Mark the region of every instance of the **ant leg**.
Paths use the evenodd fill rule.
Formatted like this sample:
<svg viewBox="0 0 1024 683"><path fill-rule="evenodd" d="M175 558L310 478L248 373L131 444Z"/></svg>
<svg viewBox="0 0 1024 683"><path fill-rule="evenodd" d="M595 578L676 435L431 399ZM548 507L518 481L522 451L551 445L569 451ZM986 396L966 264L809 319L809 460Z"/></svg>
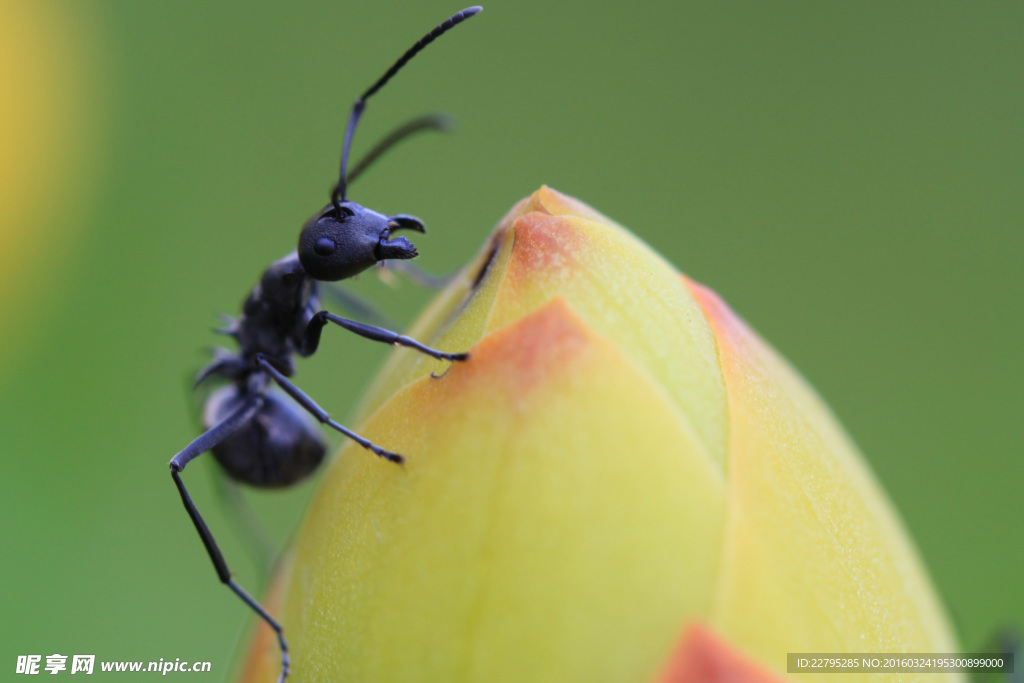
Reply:
<svg viewBox="0 0 1024 683"><path fill-rule="evenodd" d="M172 458L169 464L172 471L181 472L191 460L210 450L226 438L246 425L263 406L265 399L261 396L254 396L245 402L237 409L220 422L207 430Z"/></svg>
<svg viewBox="0 0 1024 683"><path fill-rule="evenodd" d="M335 323L345 329L372 340L415 349L440 360L464 361L469 358L469 353L450 353L437 350L427 346L409 337L378 327L361 323L332 314L327 311L319 311L309 322L303 342L303 355L311 355L318 346L323 327L329 322Z"/></svg>
<svg viewBox="0 0 1024 683"><path fill-rule="evenodd" d="M416 285L432 290L440 290L452 282L460 273L459 269L446 275L435 275L421 268L410 261L391 260L380 263L384 269L405 275Z"/></svg>
<svg viewBox="0 0 1024 683"><path fill-rule="evenodd" d="M396 326L395 322L365 299L333 282L319 282L320 291L328 296L342 311L367 321L372 324L384 326Z"/></svg>
<svg viewBox="0 0 1024 683"><path fill-rule="evenodd" d="M232 480L220 466L209 467L211 477L218 500L225 515L232 523L236 531L243 539L253 565L257 570L257 578L260 584L264 584L277 556L277 547L244 496L241 485Z"/></svg>
<svg viewBox="0 0 1024 683"><path fill-rule="evenodd" d="M330 418L327 412L296 386L283 374L271 364L266 356L262 354L256 354L256 363L289 395L320 422L338 431L375 454L389 461L399 464L404 462L403 456L382 448Z"/></svg>
<svg viewBox="0 0 1024 683"><path fill-rule="evenodd" d="M282 655L282 672L278 683L283 683L289 672L290 664L287 644L284 638L282 628L263 607L233 580L226 562L209 529L190 496L179 474L190 461L213 448L223 440L247 425L264 405L264 397L256 396L247 401L229 416L199 436L172 458L169 464L172 477L187 511L215 568L219 580L226 585L270 626L276 632Z"/></svg>

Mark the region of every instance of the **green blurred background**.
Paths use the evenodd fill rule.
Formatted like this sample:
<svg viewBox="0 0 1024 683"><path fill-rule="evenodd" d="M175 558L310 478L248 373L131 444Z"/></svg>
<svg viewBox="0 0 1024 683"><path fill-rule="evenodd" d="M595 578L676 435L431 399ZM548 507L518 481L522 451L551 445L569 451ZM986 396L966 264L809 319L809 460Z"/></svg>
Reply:
<svg viewBox="0 0 1024 683"><path fill-rule="evenodd" d="M356 153L410 115L441 109L458 115L458 133L421 137L387 157L354 187L353 198L382 211L417 213L431 229L418 243L422 267L444 273L468 259L511 204L543 183L578 197L631 228L684 271L716 289L812 381L854 436L905 518L968 649L978 649L997 626L1024 622L1024 452L1021 435L1024 160L1024 4L1012 2L817 3L499 2L427 51L372 101L357 138ZM167 475L166 463L196 432L184 382L204 362L218 311L233 313L266 264L292 249L301 223L327 199L350 103L403 49L459 5L435 2L1 2L0 12L0 270L0 432L3 576L0 667L13 667L16 654L95 653L99 658L212 660L215 680L226 676L249 613L219 585ZM350 411L389 349L338 333L299 368L298 383L338 416ZM243 585L258 587L256 569L217 506L205 464L189 471L190 485ZM250 497L279 540L288 538L312 487ZM430 295L406 283L394 290L369 275L354 287L406 324Z"/></svg>

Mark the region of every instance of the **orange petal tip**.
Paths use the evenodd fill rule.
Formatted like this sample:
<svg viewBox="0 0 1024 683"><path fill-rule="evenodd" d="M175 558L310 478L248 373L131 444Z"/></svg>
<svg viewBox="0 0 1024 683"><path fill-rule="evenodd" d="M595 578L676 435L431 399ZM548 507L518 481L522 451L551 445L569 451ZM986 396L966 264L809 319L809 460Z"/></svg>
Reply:
<svg viewBox="0 0 1024 683"><path fill-rule="evenodd" d="M682 640L658 678L656 683L785 683L785 679L749 659L698 621L688 625Z"/></svg>

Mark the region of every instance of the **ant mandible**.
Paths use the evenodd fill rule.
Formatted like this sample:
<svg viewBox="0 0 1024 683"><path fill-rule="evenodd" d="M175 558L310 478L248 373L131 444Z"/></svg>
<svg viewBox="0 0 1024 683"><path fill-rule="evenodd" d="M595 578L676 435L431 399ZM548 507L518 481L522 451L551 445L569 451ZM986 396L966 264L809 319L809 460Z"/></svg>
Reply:
<svg viewBox="0 0 1024 683"><path fill-rule="evenodd" d="M241 315L225 331L238 342L238 353L222 351L198 374L196 385L216 376L231 382L213 393L206 402L203 413L204 432L169 461L171 475L185 507L213 563L219 580L230 588L276 632L282 653L281 683L289 673L290 661L282 627L261 605L232 579L226 561L179 475L189 462L209 450L232 479L259 487L285 487L307 477L319 466L327 450L321 429L298 408L391 463L403 463L403 456L382 448L330 418L327 412L288 379L293 374L292 355L311 356L317 349L323 329L329 322L372 340L413 348L440 360L465 361L469 354L441 352L395 332L341 317L320 309L318 283L347 279L385 260L414 258L418 252L406 237L392 238L392 232L403 229L424 232L422 221L407 214L385 216L346 198L347 186L368 164L401 139L421 130L444 127L442 117L423 117L401 127L375 147L350 175L345 175L351 141L367 100L386 84L421 49L453 27L482 10L473 6L451 16L412 46L389 70L355 101L346 128L338 183L333 188L330 202L303 226L297 249L268 267L244 302ZM269 389L275 383L293 402Z"/></svg>

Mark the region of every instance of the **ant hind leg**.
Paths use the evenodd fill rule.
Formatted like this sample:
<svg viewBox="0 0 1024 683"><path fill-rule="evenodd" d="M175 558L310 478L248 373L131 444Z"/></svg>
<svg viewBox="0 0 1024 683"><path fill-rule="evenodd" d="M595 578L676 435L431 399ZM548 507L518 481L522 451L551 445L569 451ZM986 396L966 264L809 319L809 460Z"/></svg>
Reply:
<svg viewBox="0 0 1024 683"><path fill-rule="evenodd" d="M226 585L270 626L277 635L282 655L282 672L278 683L283 683L289 672L290 662L287 645L280 624L253 598L233 580L226 562L213 536L186 488L179 474L190 461L213 448L229 436L246 427L264 405L265 399L258 395L244 402L240 407L223 420L203 433L172 458L169 464L172 477L187 512L194 525L222 583Z"/></svg>

